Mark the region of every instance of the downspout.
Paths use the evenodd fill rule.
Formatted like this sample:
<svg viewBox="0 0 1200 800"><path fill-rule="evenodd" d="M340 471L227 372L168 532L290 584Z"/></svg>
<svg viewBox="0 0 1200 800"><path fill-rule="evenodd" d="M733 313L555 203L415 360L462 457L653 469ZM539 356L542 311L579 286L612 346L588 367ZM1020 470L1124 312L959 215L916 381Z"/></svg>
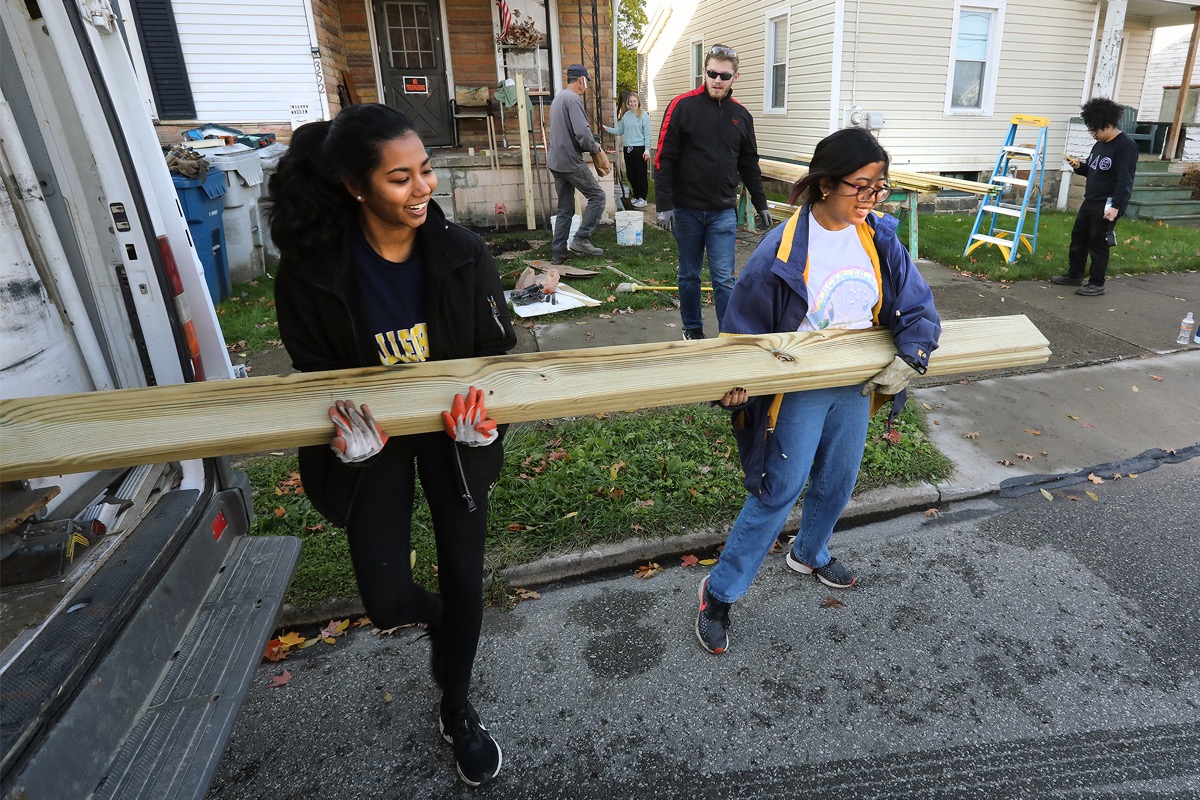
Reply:
<svg viewBox="0 0 1200 800"><path fill-rule="evenodd" d="M837 0L834 12L831 87L831 105L827 133L831 133L839 129L841 120L840 111L841 100L840 87L844 39L845 9L845 0Z"/></svg>
<svg viewBox="0 0 1200 800"><path fill-rule="evenodd" d="M857 66L859 54L860 24L860 13L862 0L855 0L856 7L854 29L852 73L851 96L851 106L857 105L856 84L857 86Z"/></svg>

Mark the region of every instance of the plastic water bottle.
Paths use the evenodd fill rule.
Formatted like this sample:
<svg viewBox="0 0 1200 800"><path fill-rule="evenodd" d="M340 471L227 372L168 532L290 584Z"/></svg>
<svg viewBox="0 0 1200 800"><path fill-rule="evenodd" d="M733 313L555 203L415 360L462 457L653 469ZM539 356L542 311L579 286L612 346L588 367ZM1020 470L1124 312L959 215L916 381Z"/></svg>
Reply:
<svg viewBox="0 0 1200 800"><path fill-rule="evenodd" d="M1196 325L1192 312L1188 311L1180 326L1179 334L1177 338L1177 343L1183 345L1187 345L1192 338Z"/></svg>

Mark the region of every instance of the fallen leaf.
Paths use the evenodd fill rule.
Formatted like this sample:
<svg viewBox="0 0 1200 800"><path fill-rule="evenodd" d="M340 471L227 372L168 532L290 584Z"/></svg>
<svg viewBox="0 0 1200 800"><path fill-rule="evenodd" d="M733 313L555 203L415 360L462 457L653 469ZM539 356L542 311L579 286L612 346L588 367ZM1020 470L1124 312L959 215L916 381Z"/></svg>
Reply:
<svg viewBox="0 0 1200 800"><path fill-rule="evenodd" d="M1074 495L1065 495L1066 499L1072 501L1081 501L1081 497Z"/></svg>
<svg viewBox="0 0 1200 800"><path fill-rule="evenodd" d="M1042 435L1042 431L1036 429L1030 428L1026 428L1023 432L1033 435L1038 436Z"/></svg>
<svg viewBox="0 0 1200 800"><path fill-rule="evenodd" d="M610 471L610 480L616 481L617 475L619 470L627 465L625 461L620 461L615 464L611 465L609 469Z"/></svg>
<svg viewBox="0 0 1200 800"><path fill-rule="evenodd" d="M1047 490L1043 488L1039 490L1043 496L1048 501L1053 501L1053 495Z"/></svg>
<svg viewBox="0 0 1200 800"><path fill-rule="evenodd" d="M569 512L559 519L564 520L572 518L578 515L579 511L573 511Z"/></svg>
<svg viewBox="0 0 1200 800"><path fill-rule="evenodd" d="M1111 477L1112 480L1120 480L1124 477L1123 476L1122 474L1118 472L1114 472Z"/></svg>
<svg viewBox="0 0 1200 800"><path fill-rule="evenodd" d="M887 433L885 438L892 444L899 444L902 438L902 434L898 428L894 428Z"/></svg>
<svg viewBox="0 0 1200 800"><path fill-rule="evenodd" d="M1138 387L1135 385L1131 387L1131 388L1134 393L1138 393L1140 391Z"/></svg>
<svg viewBox="0 0 1200 800"><path fill-rule="evenodd" d="M769 550L769 555L777 555L783 552L785 545L777 539L771 546Z"/></svg>
<svg viewBox="0 0 1200 800"><path fill-rule="evenodd" d="M708 558L699 560L698 564L702 566L711 566L717 563L718 559L714 558Z"/></svg>
<svg viewBox="0 0 1200 800"><path fill-rule="evenodd" d="M1150 374L1150 378L1155 381L1163 381L1164 379L1165 378L1156 375Z"/></svg>
<svg viewBox="0 0 1200 800"><path fill-rule="evenodd" d="M1001 459L996 462L1000 464L1006 466L1013 466L1015 462L1005 459Z"/></svg>
<svg viewBox="0 0 1200 800"><path fill-rule="evenodd" d="M937 518L941 516L940 510L936 508L928 508L924 513L925 518Z"/></svg>
<svg viewBox="0 0 1200 800"><path fill-rule="evenodd" d="M318 637L328 644L333 644L336 638L344 635L348 628L350 623L349 618L339 622L332 620L319 632Z"/></svg>
<svg viewBox="0 0 1200 800"><path fill-rule="evenodd" d="M386 629L373 628L370 633L375 636L389 635L393 634L404 626L399 625Z"/></svg>
<svg viewBox="0 0 1200 800"><path fill-rule="evenodd" d="M845 607L845 603L836 597L829 595L823 599L820 605L821 608L832 608Z"/></svg>
<svg viewBox="0 0 1200 800"><path fill-rule="evenodd" d="M970 439L974 440L979 438L980 432L978 431L968 432L963 434L963 438Z"/></svg>
<svg viewBox="0 0 1200 800"><path fill-rule="evenodd" d="M1095 484L1102 484L1104 481L1104 479L1098 476L1093 473L1089 473L1088 480Z"/></svg>
<svg viewBox="0 0 1200 800"><path fill-rule="evenodd" d="M264 652L264 658L269 661L274 662L287 658L288 654L277 637L269 642Z"/></svg>
<svg viewBox="0 0 1200 800"><path fill-rule="evenodd" d="M1035 457L1033 455L1025 453L1017 452L1016 455L1021 460L1031 460Z"/></svg>
<svg viewBox="0 0 1200 800"><path fill-rule="evenodd" d="M1087 422L1081 422L1081 427L1085 428L1086 429L1094 429L1095 425L1091 423Z"/></svg>
<svg viewBox="0 0 1200 800"><path fill-rule="evenodd" d="M921 405L924 410L928 411L932 411L934 409L933 408L930 404L926 403L922 403Z"/></svg>
<svg viewBox="0 0 1200 800"><path fill-rule="evenodd" d="M645 500L635 500L635 505L640 508L645 508L654 506L656 501L652 498Z"/></svg>
<svg viewBox="0 0 1200 800"><path fill-rule="evenodd" d="M1094 492L1090 490L1085 492L1088 497L1097 502L1099 501L1099 496Z"/></svg>
<svg viewBox="0 0 1200 800"><path fill-rule="evenodd" d="M1131 479L1136 479L1138 478L1138 474L1136 473L1130 473L1126 476Z"/></svg>
<svg viewBox="0 0 1200 800"><path fill-rule="evenodd" d="M1072 420L1077 420L1080 418L1076 415L1072 414L1067 414L1068 418Z"/></svg>
<svg viewBox="0 0 1200 800"><path fill-rule="evenodd" d="M522 524L518 523L511 523L507 526L507 530L511 532L517 532L525 530L526 526Z"/></svg>
<svg viewBox="0 0 1200 800"><path fill-rule="evenodd" d="M541 595L537 591L525 588L516 587L512 592L513 596L522 601L527 600L536 600L541 599Z"/></svg>
<svg viewBox="0 0 1200 800"><path fill-rule="evenodd" d="M292 679L293 675L289 670L285 669L282 674L272 677L266 686L269 688L277 688L286 685Z"/></svg>
<svg viewBox="0 0 1200 800"><path fill-rule="evenodd" d="M281 506L274 508L274 514L277 518L281 518L285 516L287 512L285 508Z"/></svg>
<svg viewBox="0 0 1200 800"><path fill-rule="evenodd" d="M364 627L372 624L370 618L366 616L361 616L356 620L352 623L352 627Z"/></svg>
<svg viewBox="0 0 1200 800"><path fill-rule="evenodd" d="M699 559L694 554L688 554L681 557L681 561L680 566L684 568L689 568L694 567L699 563Z"/></svg>
<svg viewBox="0 0 1200 800"><path fill-rule="evenodd" d="M634 575L635 577L645 579L650 578L660 573L662 569L658 563L652 562L647 564L640 566L635 570Z"/></svg>
<svg viewBox="0 0 1200 800"><path fill-rule="evenodd" d="M387 690L383 690L383 699L384 703L391 703L393 700L393 695Z"/></svg>
<svg viewBox="0 0 1200 800"><path fill-rule="evenodd" d="M285 648L289 648L298 646L302 644L306 641L306 637L296 632L290 632L278 638L279 643Z"/></svg>

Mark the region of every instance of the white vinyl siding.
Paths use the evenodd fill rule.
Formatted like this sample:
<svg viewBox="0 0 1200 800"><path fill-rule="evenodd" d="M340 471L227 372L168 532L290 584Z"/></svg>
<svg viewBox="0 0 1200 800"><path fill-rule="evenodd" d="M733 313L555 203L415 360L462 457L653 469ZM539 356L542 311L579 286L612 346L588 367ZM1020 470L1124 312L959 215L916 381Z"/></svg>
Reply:
<svg viewBox="0 0 1200 800"><path fill-rule="evenodd" d="M787 104L789 64L789 26L790 16L788 7L781 7L768 12L766 23L766 62L764 66L764 113L773 114L787 114Z"/></svg>
<svg viewBox="0 0 1200 800"><path fill-rule="evenodd" d="M948 114L973 114L992 115L994 107L1004 19L1004 0L959 0L955 7L953 27L950 44L951 54L944 112Z"/></svg>
<svg viewBox="0 0 1200 800"><path fill-rule="evenodd" d="M1163 107L1163 86L1178 86L1181 80L1188 50L1189 42L1186 38L1157 53L1151 58L1144 81L1140 107L1139 120L1155 122L1159 121L1172 122L1175 111L1174 105ZM1193 122L1200 123L1200 103L1191 120L1185 118L1185 122ZM1200 76L1194 73L1192 81L1193 86L1200 82Z"/></svg>
<svg viewBox="0 0 1200 800"><path fill-rule="evenodd" d="M313 55L308 20L302 0L257 0L253 3L200 0L173 0L173 9L196 108L196 119L201 122L224 123L236 127L241 123L278 123L292 120L292 104L308 105L310 119L321 117L322 97Z"/></svg>

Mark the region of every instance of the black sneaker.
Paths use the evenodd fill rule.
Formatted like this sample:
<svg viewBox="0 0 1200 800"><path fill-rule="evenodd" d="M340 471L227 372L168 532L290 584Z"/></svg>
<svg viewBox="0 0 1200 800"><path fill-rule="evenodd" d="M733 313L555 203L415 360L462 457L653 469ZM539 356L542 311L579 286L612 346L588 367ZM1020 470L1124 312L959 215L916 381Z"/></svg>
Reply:
<svg viewBox="0 0 1200 800"><path fill-rule="evenodd" d="M856 583L857 577L853 572L833 558L824 566L815 569L799 561L789 548L786 558L787 565L796 572L805 575L814 574L821 583L832 588L849 588Z"/></svg>
<svg viewBox="0 0 1200 800"><path fill-rule="evenodd" d="M550 263L554 265L564 265L571 254L567 252L561 253L552 253L550 260Z"/></svg>
<svg viewBox="0 0 1200 800"><path fill-rule="evenodd" d="M1058 285L1077 286L1082 286L1085 280L1081 277L1073 277L1069 275L1059 275L1057 276L1052 276L1050 280L1054 284Z"/></svg>
<svg viewBox="0 0 1200 800"><path fill-rule="evenodd" d="M683 340L703 340L707 338L702 328L685 329L683 331Z"/></svg>
<svg viewBox="0 0 1200 800"><path fill-rule="evenodd" d="M729 626L729 611L732 605L713 598L707 591L707 575L699 585L699 596L700 604L695 628L698 639L704 648L713 654L720 654L728 650L728 641L727 630Z"/></svg>
<svg viewBox="0 0 1200 800"><path fill-rule="evenodd" d="M472 705L468 702L461 712L450 720L440 716L439 728L444 740L453 745L459 778L469 786L476 787L497 777L503 762L502 751L480 720Z"/></svg>
<svg viewBox="0 0 1200 800"><path fill-rule="evenodd" d="M1101 284L1089 283L1076 290L1075 294L1083 296L1100 296L1105 294L1105 287Z"/></svg>

